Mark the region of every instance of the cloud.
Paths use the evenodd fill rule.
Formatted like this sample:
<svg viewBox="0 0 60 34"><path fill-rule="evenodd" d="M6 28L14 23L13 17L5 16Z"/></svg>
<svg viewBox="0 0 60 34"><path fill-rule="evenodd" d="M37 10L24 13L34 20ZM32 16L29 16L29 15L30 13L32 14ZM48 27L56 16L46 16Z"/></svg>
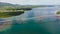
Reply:
<svg viewBox="0 0 60 34"><path fill-rule="evenodd" d="M60 0L0 0L0 2L6 2L14 4L18 4L27 5L60 5Z"/></svg>

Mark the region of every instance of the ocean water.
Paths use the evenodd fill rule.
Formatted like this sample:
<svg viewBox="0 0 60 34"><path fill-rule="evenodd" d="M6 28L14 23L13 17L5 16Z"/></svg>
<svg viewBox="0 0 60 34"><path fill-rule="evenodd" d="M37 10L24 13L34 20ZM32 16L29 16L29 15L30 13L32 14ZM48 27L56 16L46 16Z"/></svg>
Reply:
<svg viewBox="0 0 60 34"><path fill-rule="evenodd" d="M9 18L6 18L6 20L12 20L7 22L11 25L9 26L7 25L9 28L6 29L6 28L2 31L0 31L0 34L60 34L60 16L57 16L55 13L55 11L58 9L55 7L49 7L45 8L34 8L30 11L18 16ZM1 21L3 21L2 19ZM2 22L2 24L3 24L3 23Z"/></svg>
<svg viewBox="0 0 60 34"><path fill-rule="evenodd" d="M15 23L11 24L12 25L10 29L6 29L5 31L1 31L0 34L60 34L60 19L54 16L49 17L51 16L47 17L43 17L43 19L35 17L35 18L26 19L25 21L18 21L14 20L12 21Z"/></svg>

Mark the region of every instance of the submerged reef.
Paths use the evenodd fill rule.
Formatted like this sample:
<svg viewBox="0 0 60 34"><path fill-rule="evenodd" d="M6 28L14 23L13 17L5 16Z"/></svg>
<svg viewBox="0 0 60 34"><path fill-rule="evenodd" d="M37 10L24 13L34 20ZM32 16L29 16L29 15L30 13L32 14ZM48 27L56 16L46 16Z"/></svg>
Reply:
<svg viewBox="0 0 60 34"><path fill-rule="evenodd" d="M12 25L12 21L8 20L4 20L0 19L0 32L10 29Z"/></svg>

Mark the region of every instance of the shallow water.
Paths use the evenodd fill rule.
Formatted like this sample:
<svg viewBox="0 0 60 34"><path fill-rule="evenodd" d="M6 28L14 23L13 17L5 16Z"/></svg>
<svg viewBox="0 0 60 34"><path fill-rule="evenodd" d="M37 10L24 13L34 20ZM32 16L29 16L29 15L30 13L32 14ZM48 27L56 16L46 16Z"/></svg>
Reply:
<svg viewBox="0 0 60 34"><path fill-rule="evenodd" d="M34 8L33 10L30 11L30 12L27 12L23 14L16 17L7 18L7 20L11 20L12 23L11 26L9 26L10 27L10 29L6 29L6 30L0 32L0 34L60 34L60 17L58 18L58 17L56 17L56 15L54 13L55 10L57 10L57 8L54 7L51 7L51 8L39 8L39 9L38 8ZM39 17L39 16L43 16L43 17ZM48 11L51 11L51 12L48 12ZM52 15L52 16L49 16L49 15ZM48 15L47 17L46 15ZM41 13L40 13L41 10ZM45 11L45 12L44 11ZM53 11L53 12L52 12ZM47 12L47 13L46 13Z"/></svg>
<svg viewBox="0 0 60 34"><path fill-rule="evenodd" d="M36 18L26 19L25 21L21 20L21 21L14 20L12 21L15 23L11 24L11 26L12 24L11 29L6 30L2 32L0 32L2 34L60 34L60 19L55 16L49 16L51 17L47 16L49 17L43 17L39 18L35 17ZM41 18L42 18L42 19L41 20Z"/></svg>

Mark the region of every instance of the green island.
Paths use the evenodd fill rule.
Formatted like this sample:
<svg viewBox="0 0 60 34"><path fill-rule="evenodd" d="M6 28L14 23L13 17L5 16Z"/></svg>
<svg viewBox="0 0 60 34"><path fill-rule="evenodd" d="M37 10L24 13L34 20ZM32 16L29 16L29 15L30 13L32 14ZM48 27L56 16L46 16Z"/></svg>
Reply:
<svg viewBox="0 0 60 34"><path fill-rule="evenodd" d="M60 13L60 11L57 11L59 12L55 13L59 15Z"/></svg>
<svg viewBox="0 0 60 34"><path fill-rule="evenodd" d="M44 5L25 5L13 4L0 2L0 18L5 18L15 16L20 15L24 13L26 11L32 10L32 8L43 7L48 7Z"/></svg>
<svg viewBox="0 0 60 34"><path fill-rule="evenodd" d="M2 9L0 9L0 18L5 18L9 17L16 16L23 14L25 11L32 10L32 8L19 8L7 7L5 9L5 7Z"/></svg>

